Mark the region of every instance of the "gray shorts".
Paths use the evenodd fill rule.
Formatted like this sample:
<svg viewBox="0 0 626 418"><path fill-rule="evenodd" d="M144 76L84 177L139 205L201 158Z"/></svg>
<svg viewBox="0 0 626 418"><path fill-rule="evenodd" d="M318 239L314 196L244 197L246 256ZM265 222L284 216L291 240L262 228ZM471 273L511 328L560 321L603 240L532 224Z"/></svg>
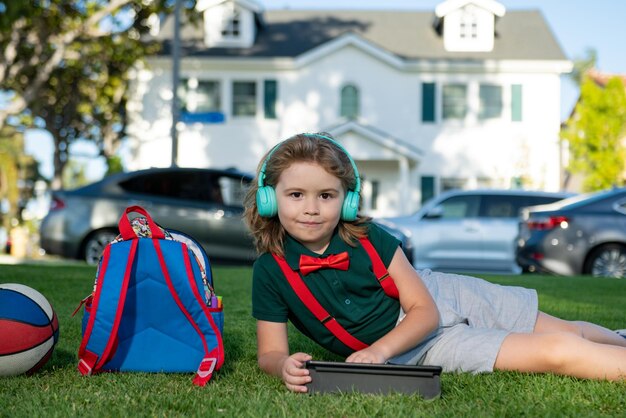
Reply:
<svg viewBox="0 0 626 418"><path fill-rule="evenodd" d="M441 366L444 371L469 372L478 373L492 371L503 340L510 333L529 333L533 331L538 313L538 298L535 290L512 286L504 286L493 284L482 279L459 275L433 272L429 270L417 271L436 302L440 315L440 327L416 347L389 360L392 364L413 364Z"/></svg>

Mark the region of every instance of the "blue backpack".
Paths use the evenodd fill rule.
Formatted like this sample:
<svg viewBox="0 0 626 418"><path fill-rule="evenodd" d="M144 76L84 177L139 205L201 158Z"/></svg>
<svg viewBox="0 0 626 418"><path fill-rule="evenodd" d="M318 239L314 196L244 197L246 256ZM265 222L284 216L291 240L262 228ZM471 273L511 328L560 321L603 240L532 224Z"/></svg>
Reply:
<svg viewBox="0 0 626 418"><path fill-rule="evenodd" d="M106 246L100 261L92 294L80 303L85 306L82 324L83 336L78 354L79 358L78 370L85 376L102 371L183 372L195 371L194 384L204 386L211 378L213 372L222 366L224 359L222 335L223 329L223 309L220 297L216 296L208 259L203 249L190 237L179 232L160 228L142 207L132 206L126 209L119 222L120 235ZM134 212L142 215L130 221L128 215Z"/></svg>

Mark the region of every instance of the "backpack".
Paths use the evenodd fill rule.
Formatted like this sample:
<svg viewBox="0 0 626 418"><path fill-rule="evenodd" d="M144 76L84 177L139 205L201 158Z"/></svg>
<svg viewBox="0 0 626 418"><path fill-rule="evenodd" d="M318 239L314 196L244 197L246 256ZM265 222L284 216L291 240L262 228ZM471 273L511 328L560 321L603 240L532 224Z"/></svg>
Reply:
<svg viewBox="0 0 626 418"><path fill-rule="evenodd" d="M284 257L275 254L271 254L274 258L294 292L309 311L341 342L355 351L358 351L368 347L368 344L361 341L356 338L351 334L322 306L309 289L302 278L299 273L291 269ZM393 279L389 274L381 258L367 237L358 239L368 255L372 263L373 272L386 295L395 299L399 299L399 295L398 290Z"/></svg>
<svg viewBox="0 0 626 418"><path fill-rule="evenodd" d="M197 372L192 383L202 387L211 379L213 372L222 366L224 359L222 335L223 327L223 309L220 297L215 295L209 261L203 249L190 237L180 232L160 228L145 210L137 205L126 208L119 222L120 235L105 247L99 263L93 292L79 306L85 305L82 323L83 337L78 353L79 358L78 371L86 376L102 371L176 372ZM128 215L134 212L142 215L130 221Z"/></svg>

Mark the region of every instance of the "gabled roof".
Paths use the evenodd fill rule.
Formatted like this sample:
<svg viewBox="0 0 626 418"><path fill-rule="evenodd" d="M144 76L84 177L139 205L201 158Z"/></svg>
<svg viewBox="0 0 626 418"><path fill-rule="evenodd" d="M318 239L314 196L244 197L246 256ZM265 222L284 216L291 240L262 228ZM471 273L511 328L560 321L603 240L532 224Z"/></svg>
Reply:
<svg viewBox="0 0 626 418"><path fill-rule="evenodd" d="M610 79L617 77L621 79L626 88L626 74L616 74L606 73L599 71L595 69L591 69L585 74L597 84L602 87L606 86Z"/></svg>
<svg viewBox="0 0 626 418"><path fill-rule="evenodd" d="M249 48L205 48L203 41L202 26L185 25L181 33L183 56L226 58L294 58L320 47L343 35L350 33L402 60L412 61L417 60L568 60L540 12L536 10L526 11L510 11L497 22L494 49L488 52L449 52L444 48L443 39L432 26L434 12L362 10L313 11L299 10L271 10L263 13L265 26L260 27L254 45ZM163 43L162 55L169 55L173 31L173 18L164 23L161 33L155 38Z"/></svg>
<svg viewBox="0 0 626 418"><path fill-rule="evenodd" d="M240 6L250 10L256 13L259 13L263 11L263 7L258 3L254 0L231 0L235 3ZM225 2L228 0L198 0L196 6L196 10L202 11L220 4Z"/></svg>
<svg viewBox="0 0 626 418"><path fill-rule="evenodd" d="M322 130L331 134L335 137L339 137L349 132L353 132L362 136L368 139L382 147L390 150L396 154L404 156L413 162L419 162L423 156L423 152L419 148L393 136L384 131L369 125L358 122L354 120L349 120L337 125Z"/></svg>
<svg viewBox="0 0 626 418"><path fill-rule="evenodd" d="M441 18L453 11L463 7L469 3L473 4L489 11L498 17L504 16L506 10L503 5L494 0L448 0L436 6L435 15L439 18Z"/></svg>

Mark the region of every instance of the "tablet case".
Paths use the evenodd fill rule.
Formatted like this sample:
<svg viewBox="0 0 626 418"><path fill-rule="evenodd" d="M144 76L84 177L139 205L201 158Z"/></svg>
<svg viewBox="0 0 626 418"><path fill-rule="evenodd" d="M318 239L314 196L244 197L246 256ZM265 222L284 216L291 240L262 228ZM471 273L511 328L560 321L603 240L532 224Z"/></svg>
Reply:
<svg viewBox="0 0 626 418"><path fill-rule="evenodd" d="M337 362L307 361L305 366L310 372L312 380L307 386L310 393L348 392L377 393L394 393L417 394L425 399L432 399L440 396L441 390L440 382L441 366L415 366L384 364L345 363Z"/></svg>

